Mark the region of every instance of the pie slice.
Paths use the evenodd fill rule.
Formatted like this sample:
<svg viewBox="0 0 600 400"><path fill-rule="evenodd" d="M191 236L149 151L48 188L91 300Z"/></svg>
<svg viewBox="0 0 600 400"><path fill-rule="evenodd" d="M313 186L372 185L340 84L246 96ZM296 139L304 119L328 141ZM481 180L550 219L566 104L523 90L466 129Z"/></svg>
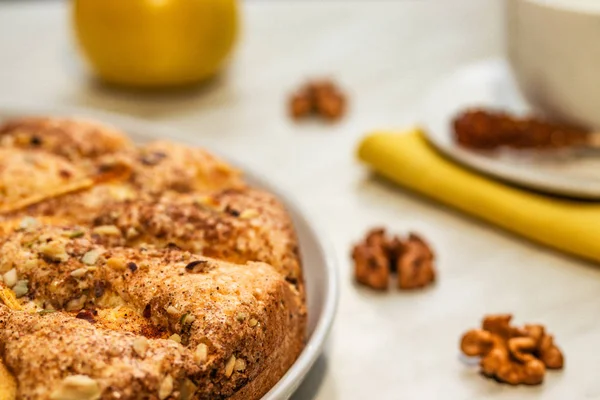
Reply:
<svg viewBox="0 0 600 400"><path fill-rule="evenodd" d="M94 181L81 168L62 158L42 151L27 151L11 148L0 148L0 215L23 208L50 198L93 187Z"/></svg>
<svg viewBox="0 0 600 400"><path fill-rule="evenodd" d="M182 193L197 192L210 192L233 188L240 188L246 186L242 179L241 172L223 161L200 148L192 148L166 141L154 141L140 148L133 155L133 171L131 183L147 192L155 194L161 194L166 190Z"/></svg>
<svg viewBox="0 0 600 400"><path fill-rule="evenodd" d="M38 117L28 117L8 121L0 127L0 147L15 147L23 149L40 150L54 154L72 161L85 158L92 159L103 155L117 152L131 147L132 143L125 134L112 127L83 119Z"/></svg>
<svg viewBox="0 0 600 400"><path fill-rule="evenodd" d="M247 399L249 391L265 392L293 362L303 345L305 312L302 300L275 269L264 263L233 264L175 249L137 248L108 248L95 243L92 232L75 226L36 225L14 231L0 240L0 273L14 275L9 282L22 309L12 306L15 299L0 301L0 339L3 361L19 381L18 392L22 398L45 398L95 400L112 397L113 392L125 399L158 398L224 398ZM25 282L25 290L17 292L16 282ZM75 398L67 396L74 385L77 389ZM0 390L8 393L8 386L0 382ZM38 379L43 365L44 380Z"/></svg>

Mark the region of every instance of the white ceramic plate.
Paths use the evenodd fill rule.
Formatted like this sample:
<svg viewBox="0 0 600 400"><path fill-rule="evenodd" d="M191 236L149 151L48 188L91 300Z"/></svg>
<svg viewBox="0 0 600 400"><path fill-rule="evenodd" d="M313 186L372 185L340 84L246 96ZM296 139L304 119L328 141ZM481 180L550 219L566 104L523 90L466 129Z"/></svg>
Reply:
<svg viewBox="0 0 600 400"><path fill-rule="evenodd" d="M289 197L263 179L238 163L233 164L244 170L247 181L254 186L267 190L274 194L284 203L294 222L300 245L300 250L303 264L307 298L308 320L307 345L298 359L284 376L262 399L267 400L286 400L294 393L321 353L335 316L339 289L336 265L331 248L325 244L314 223L309 221ZM149 122L119 115L90 110L67 108L48 108L0 104L0 122L10 118L32 115L40 115L90 118L119 128L128 133L135 142L142 143L159 138L169 138L172 130ZM193 139L195 135L190 135L189 145L203 146L201 142Z"/></svg>
<svg viewBox="0 0 600 400"><path fill-rule="evenodd" d="M480 153L462 148L454 142L451 123L455 115L469 107L488 107L518 114L529 113L530 109L521 95L507 62L501 59L494 59L480 62L462 68L451 74L434 86L422 105L420 112L420 121L430 142L443 154L467 166L514 184L540 191L565 196L588 199L600 199L600 153L584 155L570 151L548 155L527 151L507 151L488 153Z"/></svg>

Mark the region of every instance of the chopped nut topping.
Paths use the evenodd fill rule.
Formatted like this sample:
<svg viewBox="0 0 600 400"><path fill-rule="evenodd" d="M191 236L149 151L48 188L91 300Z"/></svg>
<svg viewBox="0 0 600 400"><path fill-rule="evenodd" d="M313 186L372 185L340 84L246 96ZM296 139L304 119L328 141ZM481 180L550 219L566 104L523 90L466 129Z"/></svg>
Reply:
<svg viewBox="0 0 600 400"><path fill-rule="evenodd" d="M235 355L231 355L231 356L227 361L225 367L225 374L227 378L231 377L232 373L233 373L236 361L236 359Z"/></svg>
<svg viewBox="0 0 600 400"><path fill-rule="evenodd" d="M174 334L169 337L169 340L171 340L177 343L181 343L182 340L180 335L176 334Z"/></svg>
<svg viewBox="0 0 600 400"><path fill-rule="evenodd" d="M258 323L257 319L253 318L251 318L248 323L250 327L255 327Z"/></svg>
<svg viewBox="0 0 600 400"><path fill-rule="evenodd" d="M64 280L60 279L58 279L51 282L48 289L52 293L57 293L63 285L64 284Z"/></svg>
<svg viewBox="0 0 600 400"><path fill-rule="evenodd" d="M117 271L121 271L125 270L126 266L126 260L120 257L111 257L106 262L107 266Z"/></svg>
<svg viewBox="0 0 600 400"><path fill-rule="evenodd" d="M22 219L19 225L20 230L29 231L39 225L39 221L35 218L28 216Z"/></svg>
<svg viewBox="0 0 600 400"><path fill-rule="evenodd" d="M499 381L514 385L523 384L533 385L542 383L547 368L554 369L561 369L564 363L561 351L553 342L553 337L545 333L544 327L540 325L526 325L522 328L510 326L511 315L491 315L484 318L482 329L471 330L464 334L461 340L461 350L465 355L481 357L480 362L482 373Z"/></svg>
<svg viewBox="0 0 600 400"><path fill-rule="evenodd" d="M241 219L251 219L256 217L260 215L258 211L254 209L247 209L242 212L239 217Z"/></svg>
<svg viewBox="0 0 600 400"><path fill-rule="evenodd" d="M84 236L84 231L80 230L75 230L71 231L68 231L63 233L63 237L64 236L71 239L79 238Z"/></svg>
<svg viewBox="0 0 600 400"><path fill-rule="evenodd" d="M115 236L121 236L121 232L117 226L113 225L100 225L102 226L98 226L93 229L93 233L100 234L98 235Z"/></svg>
<svg viewBox="0 0 600 400"><path fill-rule="evenodd" d="M187 379L183 382L183 383L180 390L181 394L180 393L181 400L191 400L193 397L197 389L197 387L191 380Z"/></svg>
<svg viewBox="0 0 600 400"><path fill-rule="evenodd" d="M236 320L239 322L243 322L244 321L248 318L248 314L244 312L238 312L236 316Z"/></svg>
<svg viewBox="0 0 600 400"><path fill-rule="evenodd" d="M87 300L87 296L83 294L80 298L74 299L68 302L65 308L68 311L77 311L81 310L84 306Z"/></svg>
<svg viewBox="0 0 600 400"><path fill-rule="evenodd" d="M194 359L196 363L200 364L204 363L207 359L208 355L208 347L205 343L200 343L197 347L195 352L194 353Z"/></svg>
<svg viewBox="0 0 600 400"><path fill-rule="evenodd" d="M246 368L246 362L244 359L238 358L237 358L235 362L235 370L239 372L241 372L245 370Z"/></svg>
<svg viewBox="0 0 600 400"><path fill-rule="evenodd" d="M219 204L213 196L206 195L202 195L195 198L195 204L205 206L212 208L219 206Z"/></svg>
<svg viewBox="0 0 600 400"><path fill-rule="evenodd" d="M42 244L39 248L40 253L44 256L52 261L61 262L67 261L69 257L66 251L64 243L55 240L50 242Z"/></svg>
<svg viewBox="0 0 600 400"><path fill-rule="evenodd" d="M94 249L85 253L81 259L82 263L83 263L90 266L95 265L99 258L102 253L102 251L98 249Z"/></svg>
<svg viewBox="0 0 600 400"><path fill-rule="evenodd" d="M129 227L126 233L126 237L129 239L135 238L136 237L140 234L139 233L134 227Z"/></svg>
<svg viewBox="0 0 600 400"><path fill-rule="evenodd" d="M75 278L80 278L86 275L88 271L88 268L83 267L75 270L70 273L71 276Z"/></svg>
<svg viewBox="0 0 600 400"><path fill-rule="evenodd" d="M93 379L85 375L72 375L64 379L59 386L50 396L50 400L98 400L101 396L101 390L99 384Z"/></svg>
<svg viewBox="0 0 600 400"><path fill-rule="evenodd" d="M166 308L167 313L171 314L172 315L176 315L180 314L180 311L176 308L175 307L171 305Z"/></svg>
<svg viewBox="0 0 600 400"><path fill-rule="evenodd" d="M17 283L18 279L17 270L14 268L6 272L3 276L3 280L6 285L10 288L14 287Z"/></svg>
<svg viewBox="0 0 600 400"><path fill-rule="evenodd" d="M158 394L160 400L163 400L170 396L173 391L174 385L173 378L169 375L167 375L163 380L160 386Z"/></svg>
<svg viewBox="0 0 600 400"><path fill-rule="evenodd" d="M149 347L148 340L144 337L138 337L134 339L133 344L133 349L136 354L140 357L144 357Z"/></svg>
<svg viewBox="0 0 600 400"><path fill-rule="evenodd" d="M25 296L28 292L29 291L28 284L28 280L19 280L12 289L14 292L16 297L19 298Z"/></svg>
<svg viewBox="0 0 600 400"><path fill-rule="evenodd" d="M190 326L196 319L196 317L195 316L190 314L191 313L186 313L181 317L180 322L183 328L184 327Z"/></svg>

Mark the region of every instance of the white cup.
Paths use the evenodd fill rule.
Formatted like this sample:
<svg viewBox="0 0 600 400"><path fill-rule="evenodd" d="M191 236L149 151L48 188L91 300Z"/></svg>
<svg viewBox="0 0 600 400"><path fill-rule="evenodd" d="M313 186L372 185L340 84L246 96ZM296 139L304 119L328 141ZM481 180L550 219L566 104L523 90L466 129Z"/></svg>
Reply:
<svg viewBox="0 0 600 400"><path fill-rule="evenodd" d="M505 0L506 4L508 56L518 83L525 97L536 111L564 121L592 128L600 129L600 0Z"/></svg>

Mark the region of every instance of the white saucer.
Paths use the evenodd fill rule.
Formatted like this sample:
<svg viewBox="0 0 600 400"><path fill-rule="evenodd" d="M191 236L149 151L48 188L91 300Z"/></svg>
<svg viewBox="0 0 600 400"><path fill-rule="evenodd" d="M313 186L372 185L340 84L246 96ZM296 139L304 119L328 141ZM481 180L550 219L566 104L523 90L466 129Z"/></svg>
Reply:
<svg viewBox="0 0 600 400"><path fill-rule="evenodd" d="M488 107L518 114L529 113L529 108L520 93L507 62L501 58L479 62L459 69L434 86L421 107L420 122L430 143L445 155L467 166L492 176L520 186L553 194L585 199L600 199L600 151L593 155L576 155L571 151L556 153L552 157L525 151L505 151L497 153L480 153L459 147L454 141L451 123L455 115L469 107Z"/></svg>

